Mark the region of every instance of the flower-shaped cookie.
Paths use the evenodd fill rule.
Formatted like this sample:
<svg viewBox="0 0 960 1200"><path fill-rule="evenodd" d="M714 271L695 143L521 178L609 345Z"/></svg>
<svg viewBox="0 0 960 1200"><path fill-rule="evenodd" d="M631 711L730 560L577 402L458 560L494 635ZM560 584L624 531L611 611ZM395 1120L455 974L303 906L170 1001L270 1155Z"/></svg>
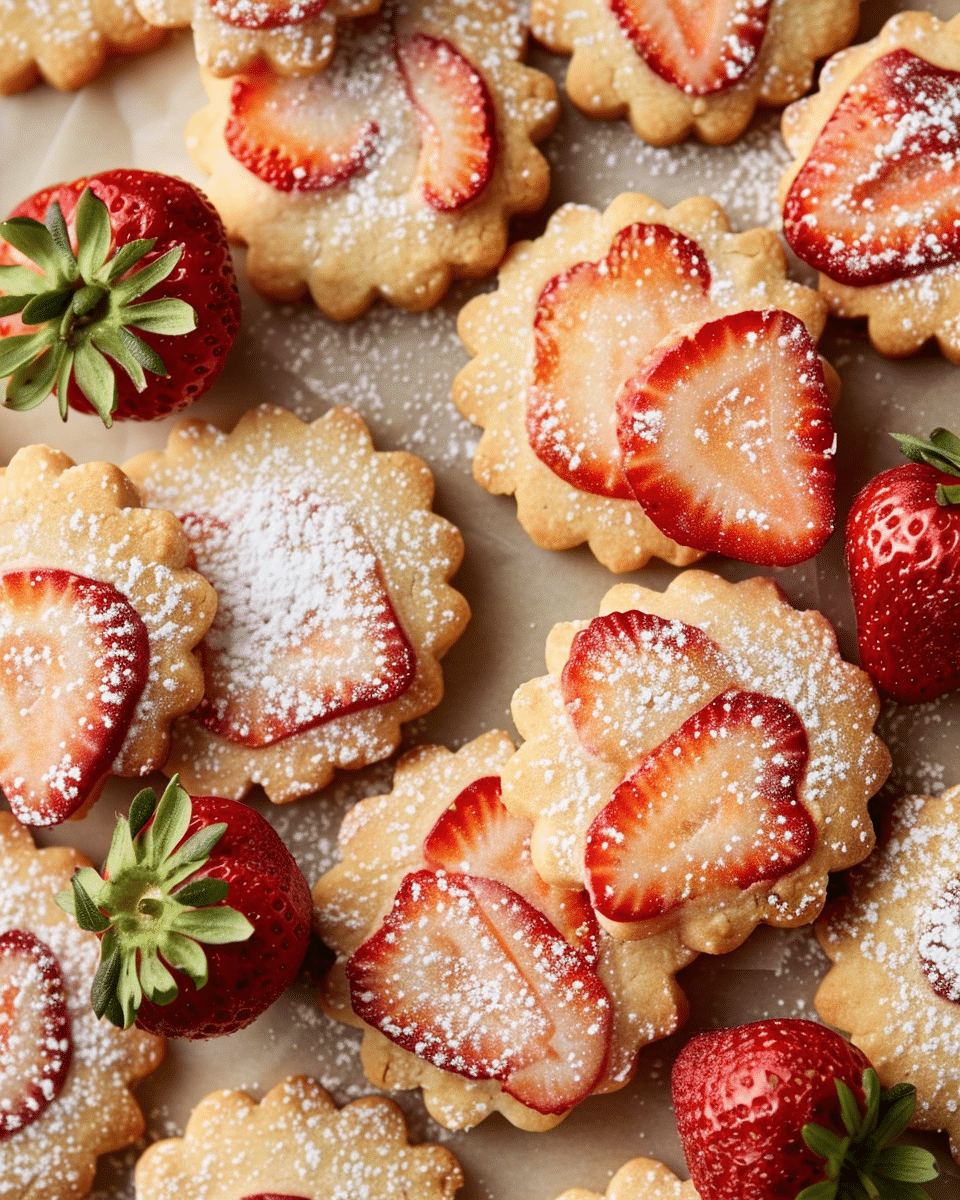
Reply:
<svg viewBox="0 0 960 1200"><path fill-rule="evenodd" d="M694 0L533 0L530 23L533 34L552 50L572 55L565 85L573 103L591 117L612 118L627 114L635 133L652 144L669 145L694 132L706 143L730 143L745 129L757 105L778 106L799 98L809 89L817 59L845 47L856 32L860 0L717 0L707 5Z"/></svg>
<svg viewBox="0 0 960 1200"><path fill-rule="evenodd" d="M469 1128L496 1110L520 1128L541 1131L553 1127L586 1095L615 1090L632 1078L638 1048L675 1030L686 1015L686 1002L673 976L695 956L670 932L641 943L616 942L600 930L584 892L550 888L534 873L529 851L530 823L508 815L500 800L499 775L515 749L506 734L494 731L477 738L455 754L441 747L420 747L401 758L391 793L362 800L345 818L339 839L343 862L324 875L313 890L318 930L339 957L322 987L321 1001L331 1016L364 1029L361 1055L368 1078L379 1087L422 1090L430 1115L450 1129Z"/></svg>
<svg viewBox="0 0 960 1200"><path fill-rule="evenodd" d="M192 26L196 55L199 63L217 77L265 67L280 76L298 76L313 73L325 67L334 53L339 21L367 16L379 8L379 0L213 0L135 0L138 11L153 25L165 28Z"/></svg>
<svg viewBox="0 0 960 1200"><path fill-rule="evenodd" d="M0 891L0 987L4 1009L4 1035L0 1049L0 1199L5 1200L75 1200L87 1194L92 1184L98 1156L134 1142L144 1129L143 1117L128 1088L156 1067L163 1055L162 1040L133 1028L124 1032L96 1018L90 1003L90 990L99 960L99 938L83 930L55 904L55 895L66 886L77 868L91 865L85 857L68 848L35 849L29 833L7 813L0 813L0 871L5 884Z"/></svg>
<svg viewBox="0 0 960 1200"><path fill-rule="evenodd" d="M785 235L799 256L820 272L820 289L833 312L842 317L867 317L870 339L881 353L896 356L912 354L933 337L949 360L960 363L960 227L956 203L960 182L960 16L944 24L928 13L910 12L891 18L877 38L834 57L823 67L818 93L790 107L784 114L782 134L795 159L781 183Z"/></svg>
<svg viewBox="0 0 960 1200"><path fill-rule="evenodd" d="M538 545L559 550L587 541L598 559L615 572L634 570L654 556L685 566L710 548L767 564L810 557L809 528L824 539L832 526L833 481L829 402L836 390L834 373L818 360L814 346L825 321L825 306L813 290L789 281L777 236L766 229L734 235L719 205L701 196L667 209L642 194L623 194L604 212L568 204L552 217L542 238L514 246L500 271L498 290L474 298L461 312L457 331L474 358L454 380L453 399L462 413L485 430L474 459L474 476L491 494L516 494L519 521ZM638 501L640 493L659 523L683 532L699 521L713 530L698 551L663 534ZM770 497L790 496L784 521L771 510ZM738 429L735 454L728 451L731 427ZM723 511L741 514L731 540L731 520ZM777 440L764 434L771 426L781 430ZM673 519L687 512L695 516L677 525ZM799 512L802 528L788 529ZM701 522L707 511L721 515Z"/></svg>
<svg viewBox="0 0 960 1200"><path fill-rule="evenodd" d="M917 1087L917 1105L911 1124L918 1128L949 1131L953 1156L960 1161L960 845L956 836L960 815L960 788L956 787L938 798L908 796L895 803L881 847L849 877L849 894L830 908L816 928L822 947L834 962L814 1000L822 1019L850 1032L851 1040L869 1056L886 1088L903 1079Z"/></svg>
<svg viewBox="0 0 960 1200"><path fill-rule="evenodd" d="M824 903L828 873L860 862L874 843L866 805L889 771L889 753L872 731L878 699L865 673L841 660L833 630L821 613L795 611L772 581L757 577L735 585L702 571L686 571L663 594L625 583L606 593L597 619L556 625L547 639L547 676L525 683L514 696L513 717L526 741L503 770L503 801L509 810L534 822L532 855L538 873L558 887L588 887L603 926L618 937L635 938L674 928L686 946L712 954L738 946L759 922L790 927L813 921Z"/></svg>
<svg viewBox="0 0 960 1200"><path fill-rule="evenodd" d="M313 1079L297 1075L274 1087L258 1104L242 1091L226 1090L210 1094L192 1111L184 1137L155 1142L138 1161L135 1178L138 1200L251 1200L255 1197L295 1197L299 1200L382 1200L450 1200L463 1181L459 1165L451 1152L436 1145L410 1146L402 1114L393 1101L380 1097L364 1097L338 1109L326 1091Z"/></svg>
<svg viewBox="0 0 960 1200"><path fill-rule="evenodd" d="M171 723L200 702L204 681L194 650L210 626L217 602L211 587L187 564L191 549L174 514L147 510L129 477L109 463L74 464L64 453L41 445L20 450L0 477L0 786L18 819L33 825L50 825L83 812L95 799L108 774L139 776L160 768L168 753Z"/></svg>
<svg viewBox="0 0 960 1200"><path fill-rule="evenodd" d="M179 774L187 791L239 798L257 782L276 803L286 802L326 785L336 767L357 768L390 756L400 740L400 725L435 707L443 695L439 659L459 635L470 615L465 599L446 584L462 558L462 540L456 528L430 511L434 482L424 462L406 453L375 453L365 424L352 409L336 409L309 425L282 409L265 405L248 412L229 435L201 421L184 421L172 432L166 452L143 454L125 465L148 505L171 509L181 517L198 569L216 590L220 607L201 649L206 691L198 712L178 722L165 771Z"/></svg>
<svg viewBox="0 0 960 1200"><path fill-rule="evenodd" d="M83 4L69 0L5 0L0 7L0 95L11 95L25 90L41 78L63 91L72 91L88 83L99 71L109 55L145 52L157 44L165 34L140 16L132 0L84 0Z"/></svg>
<svg viewBox="0 0 960 1200"><path fill-rule="evenodd" d="M691 1181L682 1181L662 1163L648 1158L636 1158L624 1164L612 1178L603 1196L595 1192L577 1188L566 1191L556 1200L698 1200L699 1196Z"/></svg>
<svg viewBox="0 0 960 1200"><path fill-rule="evenodd" d="M379 297L416 312L435 305L453 278L481 276L494 269L505 251L509 215L539 209L548 192L548 167L533 143L550 133L558 114L555 88L548 76L519 64L526 33L510 0L391 0L376 21L359 23L342 33L333 63L321 73L297 81L258 74L225 80L205 79L212 105L193 116L187 140L197 165L212 175L206 187L231 236L249 244L248 272L255 287L274 299L293 300L310 291L322 311L339 320L355 317Z"/></svg>

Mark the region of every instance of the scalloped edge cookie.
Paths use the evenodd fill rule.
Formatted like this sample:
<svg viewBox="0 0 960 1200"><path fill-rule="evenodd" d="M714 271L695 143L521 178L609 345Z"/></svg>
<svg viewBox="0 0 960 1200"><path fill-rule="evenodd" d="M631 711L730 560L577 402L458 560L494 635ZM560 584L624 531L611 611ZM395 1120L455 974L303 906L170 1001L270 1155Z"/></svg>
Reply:
<svg viewBox="0 0 960 1200"><path fill-rule="evenodd" d="M638 1157L627 1162L616 1172L602 1196L598 1193L580 1188L564 1191L556 1200L699 1200L699 1194L690 1180L682 1181L661 1162L644 1157Z"/></svg>

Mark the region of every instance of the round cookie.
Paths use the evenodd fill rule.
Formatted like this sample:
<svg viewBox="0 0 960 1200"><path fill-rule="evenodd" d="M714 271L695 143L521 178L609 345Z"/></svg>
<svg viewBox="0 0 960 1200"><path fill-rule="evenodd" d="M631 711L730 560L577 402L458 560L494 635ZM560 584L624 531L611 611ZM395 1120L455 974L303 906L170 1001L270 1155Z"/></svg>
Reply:
<svg viewBox="0 0 960 1200"><path fill-rule="evenodd" d="M454 752L435 746L414 749L399 761L391 793L362 800L346 815L339 839L342 862L324 875L313 889L318 931L338 956L321 989L321 1004L334 1018L365 1029L360 1055L368 1078L377 1086L396 1089L422 1088L424 1101L433 1118L449 1129L468 1129L496 1110L520 1128L539 1132L554 1127L583 1096L617 1090L633 1076L638 1048L677 1029L687 1014L687 1003L673 976L695 957L671 931L640 943L619 943L599 930L584 893L552 889L536 877L529 856L529 823L508 816L500 803L498 778L515 750L508 735L493 730ZM426 999L416 1018L422 1035L415 1044L398 1007L374 1012L392 988L381 977L395 968L404 979L411 970ZM465 912L471 910L489 936L456 944L455 930L473 927ZM572 1013L553 986L550 962L578 1000ZM551 1050L538 1044L540 1021L564 1032ZM422 928L433 931L441 955L413 944ZM482 1007L480 1044L473 1043L472 996ZM552 1058L564 1095L539 1073ZM549 978L545 981L524 957L528 944ZM447 924L438 915L450 902L458 909L458 921ZM500 957L489 945L520 945L514 957ZM503 1055L494 1051L502 1036L520 1040ZM503 901L520 915L504 925ZM509 1034L515 1011L524 1012L520 1026Z"/></svg>
<svg viewBox="0 0 960 1200"><path fill-rule="evenodd" d="M759 923L790 927L813 921L824 903L828 873L850 866L867 856L875 840L866 805L889 773L889 753L872 731L880 703L866 674L841 660L834 632L821 613L795 611L772 580L755 577L734 585L703 571L685 571L662 594L627 583L611 589L602 602L598 619L555 625L547 641L547 675L521 686L513 698L513 717L525 742L503 770L503 802L511 812L534 822L532 853L537 872L558 887L577 888L586 880L602 924L617 938L642 938L671 928L690 948L716 954L736 948Z"/></svg>
<svg viewBox="0 0 960 1200"><path fill-rule="evenodd" d="M629 1161L615 1173L603 1195L576 1187L564 1192L556 1200L698 1200L699 1195L690 1180L682 1181L663 1164L655 1160L641 1157Z"/></svg>
<svg viewBox="0 0 960 1200"><path fill-rule="evenodd" d="M748 124L757 105L778 106L799 98L809 89L817 59L841 49L854 37L859 17L859 0L752 0L712 4L708 9L686 0L532 0L531 32L551 50L572 55L565 85L573 103L590 117L615 118L627 115L636 134L654 145L672 145L692 132L708 144L734 141Z"/></svg>
<svg viewBox="0 0 960 1200"><path fill-rule="evenodd" d="M701 196L668 209L642 194L622 194L602 214L585 206L566 205L553 215L542 238L514 245L500 270L497 290L474 298L460 313L457 332L474 358L455 378L452 398L465 417L485 430L474 459L474 478L492 494L515 494L520 523L538 546L562 550L586 541L597 558L615 573L635 570L654 556L679 567L697 561L702 552L676 544L653 524L620 476L615 406L620 388L666 336L689 326L743 310L782 309L800 319L815 342L822 331L826 309L815 291L787 280L785 259L775 233L760 229L734 235L720 206ZM540 454L532 447L529 412L542 387L536 374L541 297L555 291L558 297L549 316L551 329L567 330L570 367L557 369L557 376L582 408L566 431L566 409L558 398L547 417L537 419ZM584 470L599 477L594 492L577 485ZM540 355L546 369L563 350L546 345ZM559 309L563 292L573 293L569 315ZM834 396L838 388L831 368L825 376Z"/></svg>
<svg viewBox="0 0 960 1200"><path fill-rule="evenodd" d="M135 1178L138 1200L241 1200L255 1196L293 1196L307 1200L346 1200L362 1196L367 1200L450 1200L464 1181L458 1162L449 1151L436 1145L410 1146L401 1112L391 1100L370 1095L338 1109L326 1091L312 1078L296 1075L275 1086L258 1104L243 1091L227 1090L210 1094L193 1109L183 1138L166 1139L152 1145L137 1162Z"/></svg>
<svg viewBox="0 0 960 1200"><path fill-rule="evenodd" d="M24 1057L40 1053L37 1045L28 1041L34 1030L36 1010L30 989L22 991L27 1003L20 1005L9 953L0 954L5 1012L12 1014L17 1037L7 1030L0 1056L0 1075L3 1081L5 1130L0 1142L0 1199L14 1200L75 1200L87 1194L93 1183L98 1156L131 1144L143 1133L144 1119L129 1086L153 1070L163 1057L163 1040L134 1028L124 1031L97 1019L90 1004L90 990L99 960L99 938L83 930L55 904L55 894L67 887L75 870L91 864L81 853L65 848L35 849L29 833L7 813L0 813L0 866L5 884L0 891L0 927L7 941L11 931L20 931L39 941L55 962L60 973L67 1017L67 1068L57 1095L44 1094L39 1115L12 1131L6 1119L17 1109L15 1092L25 1084Z"/></svg>
<svg viewBox="0 0 960 1200"><path fill-rule="evenodd" d="M533 145L551 131L559 114L555 87L547 75L520 65L526 32L510 0L397 0L386 5L378 19L354 25L342 33L337 54L325 72L297 82L260 75L205 81L212 103L193 117L188 129L188 147L198 166L212 176L205 187L232 237L249 245L248 270L253 286L272 298L289 302L309 292L323 312L339 321L360 315L378 296L400 307L419 312L436 304L454 278L479 278L494 269L506 250L508 218L514 213L536 211L546 199L549 184L547 163Z"/></svg>
<svg viewBox="0 0 960 1200"><path fill-rule="evenodd" d="M165 452L142 454L125 465L147 504L179 513L199 570L213 585L219 597L218 615L201 649L206 693L196 715L178 721L165 769L191 793L240 798L257 782L277 804L323 788L337 767L357 768L390 756L400 741L400 726L438 705L443 688L439 659L461 633L470 613L464 598L446 584L463 557L462 538L454 527L430 511L434 482L424 462L407 453L375 453L367 428L353 409L336 408L309 425L282 409L265 404L246 413L229 435L202 421L183 421L171 435Z"/></svg>
<svg viewBox="0 0 960 1200"><path fill-rule="evenodd" d="M849 1031L851 1040L870 1057L885 1088L904 1080L917 1088L917 1103L911 1126L950 1133L952 1155L960 1161L960 850L956 836L960 812L960 788L955 787L939 797L907 796L897 801L887 816L885 833L876 852L850 875L848 895L829 908L817 927L818 939L833 963L814 999L822 1020Z"/></svg>

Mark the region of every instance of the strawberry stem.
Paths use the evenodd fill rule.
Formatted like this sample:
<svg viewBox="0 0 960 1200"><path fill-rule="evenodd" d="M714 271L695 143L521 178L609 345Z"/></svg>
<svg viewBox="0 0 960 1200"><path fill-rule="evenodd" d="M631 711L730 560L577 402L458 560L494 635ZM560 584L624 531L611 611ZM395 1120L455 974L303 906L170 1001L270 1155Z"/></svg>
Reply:
<svg viewBox="0 0 960 1200"><path fill-rule="evenodd" d="M960 437L941 427L937 427L926 440L912 436L894 433L890 434L897 442L903 454L911 461L931 466L942 473L960 477ZM936 490L936 502L942 506L960 505L960 485L954 486L939 484Z"/></svg>

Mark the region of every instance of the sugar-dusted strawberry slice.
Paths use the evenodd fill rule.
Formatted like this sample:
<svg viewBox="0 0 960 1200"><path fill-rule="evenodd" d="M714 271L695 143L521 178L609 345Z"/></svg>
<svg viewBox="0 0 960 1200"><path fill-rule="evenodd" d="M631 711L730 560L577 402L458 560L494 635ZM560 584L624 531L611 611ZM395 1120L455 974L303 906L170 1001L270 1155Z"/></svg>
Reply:
<svg viewBox="0 0 960 1200"><path fill-rule="evenodd" d="M422 33L396 43L395 52L406 91L413 107L420 133L421 143L417 169L417 182L427 203L436 210L443 212L459 210L476 198L488 184L497 161L497 142L494 104L484 79L475 67L446 39Z"/></svg>
<svg viewBox="0 0 960 1200"><path fill-rule="evenodd" d="M137 703L147 680L150 656L148 634L139 613L113 585L58 569L42 569L8 571L0 577L0 785L14 814L26 825L52 825L62 822L96 794L122 744Z"/></svg>
<svg viewBox="0 0 960 1200"><path fill-rule="evenodd" d="M423 843L424 862L435 869L491 879L510 887L544 915L569 942L583 950L589 961L594 964L599 953L599 927L586 891L574 892L550 886L535 872L530 851L531 823L510 813L502 803L500 777L490 776L476 780L465 788L441 815Z"/></svg>
<svg viewBox="0 0 960 1200"><path fill-rule="evenodd" d="M205 697L194 714L206 728L233 742L253 746L269 745L342 715L391 701L407 690L414 677L417 659L386 591L379 562L361 526L344 507L314 494L295 495L263 489L241 509L227 515L189 513L181 517L200 572L216 588L219 603L215 620L200 649L205 678Z"/></svg>
<svg viewBox="0 0 960 1200"><path fill-rule="evenodd" d="M583 953L570 945L542 914L504 884L478 877L421 871L406 876L382 925L349 959L347 969L353 1007L358 1016L403 1048L438 1067L470 1078L500 1080L505 1091L527 1106L543 1113L563 1113L593 1091L605 1068L612 1027L611 999Z"/></svg>
<svg viewBox="0 0 960 1200"><path fill-rule="evenodd" d="M792 183L784 205L784 235L800 258L842 285L869 286L914 276L960 259L960 72L932 64L902 47L876 59L854 80L817 138L805 162Z"/></svg>
<svg viewBox="0 0 960 1200"><path fill-rule="evenodd" d="M379 126L366 115L363 99L348 92L345 76L331 68L305 78L284 78L263 72L237 77L232 86L229 116L223 133L230 154L252 173L281 192L319 191L338 185L365 170L379 143Z"/></svg>
<svg viewBox="0 0 960 1200"><path fill-rule="evenodd" d="M714 698L650 753L622 783L588 830L585 858L588 888L597 911L614 922L633 922L659 917L690 901L775 880L798 868L814 852L816 824L797 796L807 766L808 746L805 728L793 708L779 698L731 689Z"/></svg>
<svg viewBox="0 0 960 1200"><path fill-rule="evenodd" d="M210 6L214 14L220 19L235 27L256 30L265 30L302 23L317 15L327 7L328 0L210 0Z"/></svg>
<svg viewBox="0 0 960 1200"><path fill-rule="evenodd" d="M624 772L683 723L693 713L736 682L729 662L718 645L699 628L633 609L597 617L575 635L560 680L563 701L578 738L587 750L619 765Z"/></svg>
<svg viewBox="0 0 960 1200"><path fill-rule="evenodd" d="M708 262L697 243L664 225L636 223L618 232L606 257L598 262L581 262L552 278L541 291L534 318L535 350L533 380L526 399L526 431L532 450L554 473L579 490L620 499L634 498L621 470L616 431L616 397L622 385L661 339L680 325L707 317L710 276Z"/></svg>
<svg viewBox="0 0 960 1200"><path fill-rule="evenodd" d="M770 309L729 314L664 342L625 385L618 399L618 432L624 472L640 505L658 528L681 544L762 565L788 566L805 560L820 551L833 529L835 518L835 443L829 395L817 349L803 322L784 310Z"/></svg>
<svg viewBox="0 0 960 1200"><path fill-rule="evenodd" d="M7 1139L38 1119L63 1089L72 1056L71 1030L62 975L58 961L50 948L29 931L14 929L0 934L0 1140Z"/></svg>
<svg viewBox="0 0 960 1200"><path fill-rule="evenodd" d="M748 76L754 70L767 27L772 0L610 0L611 8L622 30L649 67L658 75L691 96L704 96L726 90Z"/></svg>

